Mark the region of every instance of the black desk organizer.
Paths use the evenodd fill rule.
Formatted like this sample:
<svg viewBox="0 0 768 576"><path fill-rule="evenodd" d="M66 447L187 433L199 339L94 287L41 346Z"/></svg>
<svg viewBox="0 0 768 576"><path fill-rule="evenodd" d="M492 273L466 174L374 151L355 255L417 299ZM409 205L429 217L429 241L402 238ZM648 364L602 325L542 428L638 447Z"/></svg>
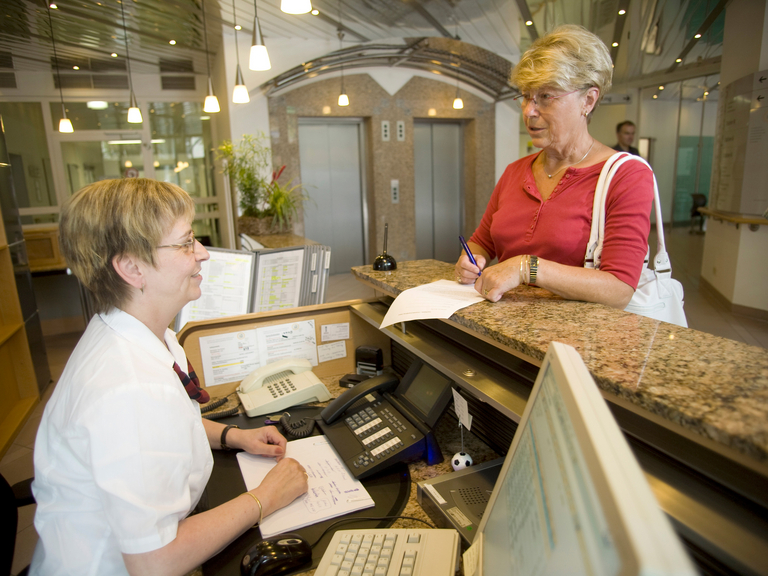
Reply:
<svg viewBox="0 0 768 576"><path fill-rule="evenodd" d="M329 525L341 519L360 517L375 517L396 516L402 514L410 494L410 474L406 464L400 463L361 481L375 502L375 506L294 531L310 543L314 542ZM213 508L242 494L246 490L235 452L214 451L214 465L212 474L197 510L202 511ZM203 575L208 576L239 576L241 559L249 548L261 538L259 530L252 527L222 551L203 564ZM312 566L308 570L316 568L335 530L353 528L382 528L390 526L394 520L365 521L343 524L328 532L313 550ZM223 424L234 424L243 429L256 428L264 425L265 416L253 418L241 414L220 420ZM318 416L321 409L317 407L291 408L291 415L296 419ZM316 427L314 435L321 435Z"/></svg>

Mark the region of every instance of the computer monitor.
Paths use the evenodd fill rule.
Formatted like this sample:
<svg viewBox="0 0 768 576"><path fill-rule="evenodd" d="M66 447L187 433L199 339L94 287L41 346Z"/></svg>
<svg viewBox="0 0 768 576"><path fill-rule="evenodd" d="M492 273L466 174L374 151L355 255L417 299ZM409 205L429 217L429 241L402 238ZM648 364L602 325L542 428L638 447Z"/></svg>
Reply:
<svg viewBox="0 0 768 576"><path fill-rule="evenodd" d="M697 573L669 522L660 509L638 464L576 349L554 341L549 348L473 543L463 559L465 576L488 576L500 574L531 576L568 574L617 575L693 575Z"/></svg>

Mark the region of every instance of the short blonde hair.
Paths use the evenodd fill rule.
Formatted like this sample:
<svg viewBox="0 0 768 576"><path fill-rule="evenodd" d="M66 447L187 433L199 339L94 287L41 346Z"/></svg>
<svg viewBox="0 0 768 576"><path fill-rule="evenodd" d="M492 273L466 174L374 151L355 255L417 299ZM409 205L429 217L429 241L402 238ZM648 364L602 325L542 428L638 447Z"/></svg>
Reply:
<svg viewBox="0 0 768 576"><path fill-rule="evenodd" d="M511 84L522 91L535 90L545 86L551 86L566 92L593 87L599 88L599 96L595 108L611 87L613 70L609 51L600 38L582 26L574 25L562 25L535 41L523 55L511 73Z"/></svg>
<svg viewBox="0 0 768 576"><path fill-rule="evenodd" d="M157 246L181 217L191 222L195 212L194 202L186 192L174 184L141 178L102 180L82 188L64 204L60 217L59 233L61 249L71 270L94 297L95 312L105 312L124 303L128 297L130 287L115 271L112 261L115 256L132 255L152 265L156 265Z"/></svg>

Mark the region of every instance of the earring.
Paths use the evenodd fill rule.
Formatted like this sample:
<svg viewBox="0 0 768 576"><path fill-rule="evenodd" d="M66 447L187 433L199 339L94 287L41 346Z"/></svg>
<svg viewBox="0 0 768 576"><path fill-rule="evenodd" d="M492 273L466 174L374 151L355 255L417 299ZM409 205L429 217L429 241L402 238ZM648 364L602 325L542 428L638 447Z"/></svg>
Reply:
<svg viewBox="0 0 768 576"><path fill-rule="evenodd" d="M145 285L142 281L142 287L141 285L140 291L143 296L144 293L144 289Z"/></svg>

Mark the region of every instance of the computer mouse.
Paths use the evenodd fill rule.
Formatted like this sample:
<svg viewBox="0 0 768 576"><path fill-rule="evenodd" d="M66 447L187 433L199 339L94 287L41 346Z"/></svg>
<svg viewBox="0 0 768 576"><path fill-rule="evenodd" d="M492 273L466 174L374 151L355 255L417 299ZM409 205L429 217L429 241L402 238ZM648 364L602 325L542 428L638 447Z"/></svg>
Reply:
<svg viewBox="0 0 768 576"><path fill-rule="evenodd" d="M251 547L244 556L241 562L241 575L246 576L269 576L287 574L303 567L308 567L312 562L312 550L308 543L297 534L282 534L271 538L262 539Z"/></svg>

